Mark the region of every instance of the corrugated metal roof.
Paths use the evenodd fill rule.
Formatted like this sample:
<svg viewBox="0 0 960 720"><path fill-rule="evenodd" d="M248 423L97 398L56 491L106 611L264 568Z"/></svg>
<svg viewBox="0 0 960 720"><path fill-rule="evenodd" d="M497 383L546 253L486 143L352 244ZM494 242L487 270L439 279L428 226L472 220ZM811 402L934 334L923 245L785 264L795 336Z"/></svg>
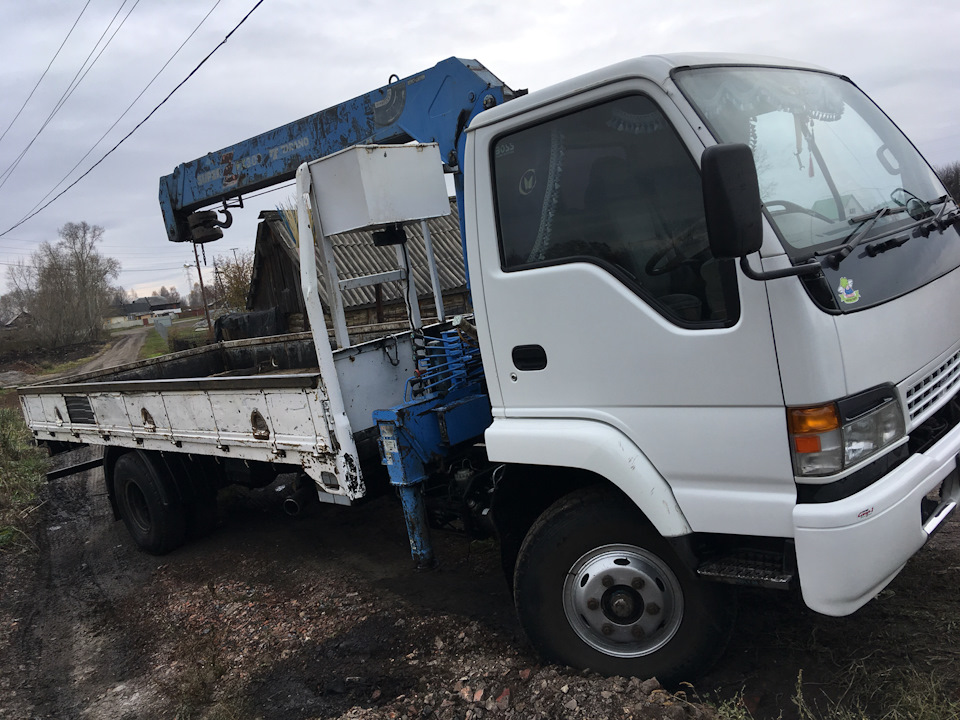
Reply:
<svg viewBox="0 0 960 720"><path fill-rule="evenodd" d="M395 246L374 246L371 231L338 234L331 237L339 276L343 280L396 270L398 266ZM455 201L451 199L451 214L426 221L431 237L442 292L466 289L466 281L459 225L459 218ZM408 256L413 269L418 294L422 299L433 296L421 225L418 221L405 226ZM258 232L258 243L268 240L263 225L269 229L270 240L283 246L290 258L297 262L297 250L286 226L278 212L264 211L260 216L264 222ZM376 304L375 286L366 286L342 291L346 309ZM402 286L394 281L382 285L383 302L397 301L403 298ZM320 281L321 296L325 305L329 306L329 298L322 275ZM254 270L254 283L260 275Z"/></svg>

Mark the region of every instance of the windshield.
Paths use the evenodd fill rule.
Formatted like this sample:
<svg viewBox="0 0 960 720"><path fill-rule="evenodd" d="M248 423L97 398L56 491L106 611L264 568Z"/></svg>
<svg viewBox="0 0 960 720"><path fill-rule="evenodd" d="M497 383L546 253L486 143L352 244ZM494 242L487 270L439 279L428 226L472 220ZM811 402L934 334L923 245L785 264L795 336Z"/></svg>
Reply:
<svg viewBox="0 0 960 720"><path fill-rule="evenodd" d="M901 132L855 85L840 77L821 72L761 67L714 67L677 71L675 81L719 142L747 143L753 151L764 209L794 263L823 256L824 276L806 281L816 299L829 309L854 310L888 300L928 282L960 265L960 245L955 228L920 234L948 200L941 181ZM835 251L845 244L852 245L844 254ZM827 282L829 289L812 287Z"/></svg>

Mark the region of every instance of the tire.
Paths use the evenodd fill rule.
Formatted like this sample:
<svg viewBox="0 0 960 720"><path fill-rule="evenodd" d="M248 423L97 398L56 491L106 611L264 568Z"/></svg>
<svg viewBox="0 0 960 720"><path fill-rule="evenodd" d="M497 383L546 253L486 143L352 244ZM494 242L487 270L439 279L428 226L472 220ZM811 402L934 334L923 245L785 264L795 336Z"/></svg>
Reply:
<svg viewBox="0 0 960 720"><path fill-rule="evenodd" d="M690 680L720 657L731 633L735 614L735 597L728 587L704 582L684 563L650 523L625 497L590 487L561 498L542 514L523 541L514 573L514 599L520 622L531 644L548 660L609 675L655 677L667 686Z"/></svg>
<svg viewBox="0 0 960 720"><path fill-rule="evenodd" d="M141 451L133 451L120 456L115 463L113 474L115 495L120 515L133 539L142 550L155 555L163 555L183 544L186 536L186 513L172 480L164 467Z"/></svg>

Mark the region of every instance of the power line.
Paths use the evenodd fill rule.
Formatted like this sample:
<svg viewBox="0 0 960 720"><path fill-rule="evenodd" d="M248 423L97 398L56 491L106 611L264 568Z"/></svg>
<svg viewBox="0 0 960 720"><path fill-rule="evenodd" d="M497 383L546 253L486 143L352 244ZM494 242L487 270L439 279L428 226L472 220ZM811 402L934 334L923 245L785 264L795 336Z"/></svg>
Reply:
<svg viewBox="0 0 960 720"><path fill-rule="evenodd" d="M126 273L157 272L162 272L176 270L182 270L182 265L175 266L156 268L146 268L132 269L126 270L121 267L121 274Z"/></svg>
<svg viewBox="0 0 960 720"><path fill-rule="evenodd" d="M246 21L258 7L262 4L264 0L258 0L253 7L210 53L138 124L125 136L85 172L45 204L7 229L0 233L1 238L27 221L34 217L52 204L80 182L128 139L144 124L213 56Z"/></svg>
<svg viewBox="0 0 960 720"><path fill-rule="evenodd" d="M296 185L296 180L288 183L274 187L249 195L244 196L246 200L248 200L267 194L288 188Z"/></svg>
<svg viewBox="0 0 960 720"><path fill-rule="evenodd" d="M53 109L48 115L37 132L13 162L0 175L3 180L2 186L19 164L31 147L59 110L75 88L75 83L79 85L77 81L91 57L119 15L127 0L123 1L117 11L106 27L103 32L58 100Z"/></svg>
<svg viewBox="0 0 960 720"><path fill-rule="evenodd" d="M32 146L73 93L79 86L107 48L141 0L135 0L133 5L94 59L87 67L87 63L95 52L126 4L127 0L123 0L120 7L105 29L76 74L67 89L34 136L12 164L0 175L4 179L0 183L0 190L4 186Z"/></svg>
<svg viewBox="0 0 960 720"><path fill-rule="evenodd" d="M127 114L158 78L205 22L222 0L217 0L214 4L193 30L141 91L117 119L51 190L46 193L27 213L34 211L61 186L69 177L97 147Z"/></svg>
<svg viewBox="0 0 960 720"><path fill-rule="evenodd" d="M184 265L180 264L175 266L167 267L132 268L129 269L121 268L120 273L157 272L175 270L182 270ZM0 265L16 267L17 266L21 266L34 269L38 269L39 266L26 263L17 263L4 261L0 261Z"/></svg>
<svg viewBox="0 0 960 720"><path fill-rule="evenodd" d="M23 111L36 91L54 62L63 48L85 12L91 1L92 0L88 0L62 42L35 85L24 102L0 137L1 142Z"/></svg>

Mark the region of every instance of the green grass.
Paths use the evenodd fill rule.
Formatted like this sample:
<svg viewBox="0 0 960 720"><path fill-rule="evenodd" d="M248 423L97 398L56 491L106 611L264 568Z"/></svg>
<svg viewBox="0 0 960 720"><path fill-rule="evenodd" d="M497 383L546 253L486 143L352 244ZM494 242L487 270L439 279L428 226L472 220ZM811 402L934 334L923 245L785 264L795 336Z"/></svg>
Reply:
<svg viewBox="0 0 960 720"><path fill-rule="evenodd" d="M7 551L25 546L29 539L26 532L27 520L31 512L39 506L38 491L47 467L47 459L44 451L33 445L31 436L18 409L0 408L0 551Z"/></svg>
<svg viewBox="0 0 960 720"><path fill-rule="evenodd" d="M152 329L147 333L145 341L139 352L138 359L148 359L169 353L167 344L160 335L156 329Z"/></svg>
<svg viewBox="0 0 960 720"><path fill-rule="evenodd" d="M186 321L175 323L168 331L168 338L165 342L155 328L150 330L140 351L138 358L142 360L157 357L174 351L173 345L175 340L185 341L190 347L194 347L205 344L207 339L206 333L199 333L195 332L196 318L191 318Z"/></svg>

